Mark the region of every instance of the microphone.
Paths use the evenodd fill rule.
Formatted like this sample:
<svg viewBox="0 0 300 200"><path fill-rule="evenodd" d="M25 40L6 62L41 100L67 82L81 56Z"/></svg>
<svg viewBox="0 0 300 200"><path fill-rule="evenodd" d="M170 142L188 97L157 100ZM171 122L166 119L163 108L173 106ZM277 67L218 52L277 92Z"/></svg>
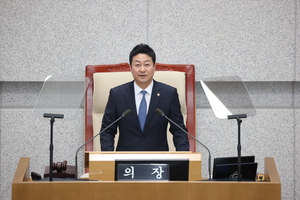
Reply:
<svg viewBox="0 0 300 200"><path fill-rule="evenodd" d="M203 144L193 136L181 127L176 123L166 116L163 111L158 108L156 108L155 112L160 115L164 117L173 124L175 125L188 135L191 137L197 142L201 145L207 150L209 155L208 162L208 168L209 176L209 180L211 180L211 154L209 149Z"/></svg>
<svg viewBox="0 0 300 200"><path fill-rule="evenodd" d="M94 136L81 146L80 146L76 152L75 161L75 166L76 164L75 168L76 172L75 170L75 179L77 179L78 173L77 155L80 149L90 142L91 141L96 137L101 134L101 133L105 131L117 122L122 118L126 116L131 113L131 110L129 109L127 109L120 117L110 124L105 128L97 134Z"/></svg>

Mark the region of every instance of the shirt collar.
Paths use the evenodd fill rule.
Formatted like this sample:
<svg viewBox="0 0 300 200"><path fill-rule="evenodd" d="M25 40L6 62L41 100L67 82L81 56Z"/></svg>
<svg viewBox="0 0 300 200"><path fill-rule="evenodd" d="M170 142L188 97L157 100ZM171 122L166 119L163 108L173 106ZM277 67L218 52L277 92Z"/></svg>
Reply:
<svg viewBox="0 0 300 200"><path fill-rule="evenodd" d="M150 93L150 97L152 92L153 86L153 78L150 84L147 88L143 89L138 86L134 80L134 87L135 95L137 95L143 90L145 90L149 95Z"/></svg>

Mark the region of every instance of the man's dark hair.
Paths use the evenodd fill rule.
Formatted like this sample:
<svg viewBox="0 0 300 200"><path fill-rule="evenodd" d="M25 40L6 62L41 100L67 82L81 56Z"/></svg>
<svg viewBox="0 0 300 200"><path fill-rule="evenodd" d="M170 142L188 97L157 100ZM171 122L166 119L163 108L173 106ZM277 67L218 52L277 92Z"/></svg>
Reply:
<svg viewBox="0 0 300 200"><path fill-rule="evenodd" d="M141 43L141 44L135 46L130 53L129 58L129 62L131 66L132 60L132 58L137 55L140 54L146 54L152 58L153 64L157 63L156 62L156 55L154 51L151 47L146 44Z"/></svg>

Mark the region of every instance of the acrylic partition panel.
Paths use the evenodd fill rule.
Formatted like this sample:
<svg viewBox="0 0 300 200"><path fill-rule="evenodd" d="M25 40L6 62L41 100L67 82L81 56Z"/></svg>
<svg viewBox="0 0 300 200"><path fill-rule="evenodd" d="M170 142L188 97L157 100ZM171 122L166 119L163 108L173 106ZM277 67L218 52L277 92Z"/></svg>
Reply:
<svg viewBox="0 0 300 200"><path fill-rule="evenodd" d="M83 98L87 87L89 83L88 79L85 77L56 76L55 76L50 75L45 79L34 108L34 112L36 115L43 116L45 113L50 114L55 114L64 115L64 118L72 118L77 114L79 109L82 104Z"/></svg>
<svg viewBox="0 0 300 200"><path fill-rule="evenodd" d="M240 77L236 76L226 76L222 77L212 77L201 80L201 84L209 102L214 113L217 118L222 119L228 119L228 116L234 115L238 115L255 116L256 114L256 110L249 95L246 87L244 83Z"/></svg>

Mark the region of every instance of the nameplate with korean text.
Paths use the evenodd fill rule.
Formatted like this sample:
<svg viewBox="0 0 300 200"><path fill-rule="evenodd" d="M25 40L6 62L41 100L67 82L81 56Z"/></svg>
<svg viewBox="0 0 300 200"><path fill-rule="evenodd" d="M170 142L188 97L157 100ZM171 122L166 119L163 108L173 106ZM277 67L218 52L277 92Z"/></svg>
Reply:
<svg viewBox="0 0 300 200"><path fill-rule="evenodd" d="M129 164L119 164L117 165L117 169L116 180L123 181L130 181L128 180L137 181L141 181L145 180L150 181L150 180L157 181L168 181L169 179L169 165L167 164L133 164L127 163Z"/></svg>

